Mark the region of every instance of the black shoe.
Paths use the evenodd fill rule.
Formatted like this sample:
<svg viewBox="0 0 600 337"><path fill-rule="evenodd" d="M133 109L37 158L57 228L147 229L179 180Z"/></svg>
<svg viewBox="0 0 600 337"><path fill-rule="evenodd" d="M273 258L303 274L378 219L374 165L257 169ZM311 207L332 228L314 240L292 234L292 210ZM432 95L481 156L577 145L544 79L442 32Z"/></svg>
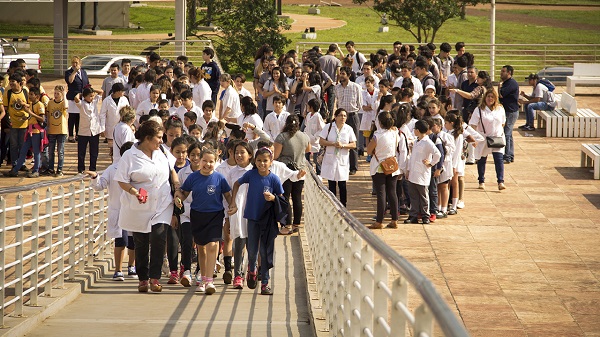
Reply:
<svg viewBox="0 0 600 337"><path fill-rule="evenodd" d="M404 220L404 223L407 224L416 224L418 223L418 219L417 218L413 218L409 217L408 219Z"/></svg>
<svg viewBox="0 0 600 337"><path fill-rule="evenodd" d="M531 126L525 126L527 127L523 128L523 130L528 131L535 131L535 127Z"/></svg>
<svg viewBox="0 0 600 337"><path fill-rule="evenodd" d="M524 125L522 125L517 128L521 129L524 129L528 127L528 125L526 124Z"/></svg>
<svg viewBox="0 0 600 337"><path fill-rule="evenodd" d="M104 143L108 143L108 139L106 137L103 142Z"/></svg>
<svg viewBox="0 0 600 337"><path fill-rule="evenodd" d="M510 160L506 159L503 160L504 164L509 164L512 162Z"/></svg>
<svg viewBox="0 0 600 337"><path fill-rule="evenodd" d="M449 209L447 215L456 215L458 213L457 210L453 209Z"/></svg>
<svg viewBox="0 0 600 337"><path fill-rule="evenodd" d="M226 270L223 275L223 280L225 284L231 284L233 275L231 270Z"/></svg>
<svg viewBox="0 0 600 337"><path fill-rule="evenodd" d="M356 170L350 170L349 175L354 175L358 172Z"/></svg>
<svg viewBox="0 0 600 337"><path fill-rule="evenodd" d="M428 218L423 218L422 221L423 224L430 224L430 219Z"/></svg>
<svg viewBox="0 0 600 337"><path fill-rule="evenodd" d="M11 170L11 171L4 173L4 176L9 177L18 177L18 172L16 171Z"/></svg>

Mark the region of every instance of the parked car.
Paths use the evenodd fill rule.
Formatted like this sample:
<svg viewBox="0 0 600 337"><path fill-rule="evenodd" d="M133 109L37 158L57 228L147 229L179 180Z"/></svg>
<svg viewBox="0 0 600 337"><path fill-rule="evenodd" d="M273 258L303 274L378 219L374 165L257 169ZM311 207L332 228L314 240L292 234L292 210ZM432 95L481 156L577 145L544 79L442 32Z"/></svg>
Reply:
<svg viewBox="0 0 600 337"><path fill-rule="evenodd" d="M39 72L41 72L41 62L40 55L32 53L30 54L20 54L14 44L10 43L10 42L3 38L0 41L0 72L7 72L11 61L19 59L24 59L26 62L27 69L35 69Z"/></svg>
<svg viewBox="0 0 600 337"><path fill-rule="evenodd" d="M552 82L567 82L567 76L573 76L573 67L546 67L538 72L538 76L541 78L545 78Z"/></svg>
<svg viewBox="0 0 600 337"><path fill-rule="evenodd" d="M123 54L98 54L94 55L89 55L81 59L82 64L81 66L86 72L88 76L99 76L106 77L109 73L109 69L111 64L116 63L120 66L123 59L127 59L131 60L131 64L132 68L142 64L146 63L146 58L142 56L129 55Z"/></svg>

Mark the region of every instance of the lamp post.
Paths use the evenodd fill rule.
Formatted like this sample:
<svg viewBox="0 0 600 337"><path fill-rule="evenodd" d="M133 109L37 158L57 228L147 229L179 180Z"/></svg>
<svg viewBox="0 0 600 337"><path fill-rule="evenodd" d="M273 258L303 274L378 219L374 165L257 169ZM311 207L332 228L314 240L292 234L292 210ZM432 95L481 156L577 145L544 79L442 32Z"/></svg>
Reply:
<svg viewBox="0 0 600 337"><path fill-rule="evenodd" d="M495 67L495 27L496 11L495 0L491 0L491 25L490 30L491 38L490 45L491 43L490 56L490 72L491 80L494 81Z"/></svg>

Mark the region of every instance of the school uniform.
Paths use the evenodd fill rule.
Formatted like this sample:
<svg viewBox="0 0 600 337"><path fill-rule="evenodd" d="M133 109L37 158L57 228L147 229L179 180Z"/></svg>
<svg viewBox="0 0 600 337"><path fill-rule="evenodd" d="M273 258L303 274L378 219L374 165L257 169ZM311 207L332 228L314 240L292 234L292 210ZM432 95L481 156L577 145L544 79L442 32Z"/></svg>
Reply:
<svg viewBox="0 0 600 337"><path fill-rule="evenodd" d="M242 276L243 272L243 262L244 250L247 245L248 231L248 220L244 218L242 212L239 211L229 217L230 225L230 236L233 241L233 255L234 261L237 261L234 266L234 276ZM245 167L235 166L229 172L227 179L230 185L232 185L247 172L254 167L250 164ZM239 187L235 201L239 208L245 208L247 198L248 186L249 185L245 184Z"/></svg>
<svg viewBox="0 0 600 337"><path fill-rule="evenodd" d="M119 122L113 130L113 163L117 163L121 159L120 150L123 144L127 142L135 142L136 140L135 135L130 125L123 122Z"/></svg>
<svg viewBox="0 0 600 337"><path fill-rule="evenodd" d="M223 112L230 107L231 111L227 117L230 118L238 118L242 113L240 103L239 95L235 89L231 85L221 92L220 100ZM224 116L219 116L220 119Z"/></svg>
<svg viewBox="0 0 600 337"><path fill-rule="evenodd" d="M349 178L349 169L350 171L349 156L350 150L346 148L342 149L336 148L332 146L326 146L325 155L323 159L321 170L321 176L325 179L332 181L347 181ZM334 121L333 122L324 126L319 137L332 142L340 141L342 144L346 144L357 141L353 129L345 123L339 131ZM329 125L332 125L331 130L329 130Z"/></svg>
<svg viewBox="0 0 600 337"><path fill-rule="evenodd" d="M422 163L424 159L428 159L432 166L438 163L442 155L428 136L425 136L421 139L415 141L407 167L408 191L411 203L409 214L409 218L417 219L419 214L424 219L430 217L429 206L429 194L428 188L431 178L431 168Z"/></svg>
<svg viewBox="0 0 600 337"><path fill-rule="evenodd" d="M255 114L247 115L241 114L243 115L238 116L237 123L240 127L244 125L244 123L249 123L255 125L257 129L262 129L263 127L263 122L261 118L258 113L253 113ZM250 140L254 139L255 137L255 133L252 129L248 128L247 128L245 132L246 132L245 139Z"/></svg>
<svg viewBox="0 0 600 337"><path fill-rule="evenodd" d="M147 115L149 114L150 110L154 109L158 110L158 100L154 103L150 101L150 97L140 103L136 109L136 126L139 126L139 121L142 116Z"/></svg>
<svg viewBox="0 0 600 337"><path fill-rule="evenodd" d="M153 84L152 83L142 82L135 89L135 100L131 99L132 107L137 110L140 104L146 100L150 100L150 90Z"/></svg>
<svg viewBox="0 0 600 337"><path fill-rule="evenodd" d="M97 95L93 99L91 103L81 100L77 105L80 111L80 115L78 137L78 149L77 153L78 161L78 172L82 173L85 169L85 158L88 145L89 143L90 153L90 163L89 170L96 171L96 164L99 152L99 144L100 134L105 131L104 127L105 123L105 116L103 116L99 113L98 104L101 100L101 96Z"/></svg>
<svg viewBox="0 0 600 337"><path fill-rule="evenodd" d="M361 105L361 109L358 113L362 115L361 122L359 128L360 131L371 131L372 124L375 120L377 110L379 102L378 99L379 90L375 88L373 92L369 93L366 89L362 91L363 101L363 106L370 106L372 110L368 111L364 111Z"/></svg>
<svg viewBox="0 0 600 337"><path fill-rule="evenodd" d="M450 134L446 132L442 131L438 133L438 137L442 142L445 150L444 159L442 166L442 171L439 178L439 182L443 183L448 181L452 179L453 175L453 158L457 148L455 144L454 137ZM460 149L462 150L462 145Z"/></svg>
<svg viewBox="0 0 600 337"><path fill-rule="evenodd" d="M265 121L263 126L263 130L267 133L273 142L281 132L285 124L287 118L290 114L288 111L284 110L278 115L273 111L266 116Z"/></svg>
<svg viewBox="0 0 600 337"><path fill-rule="evenodd" d="M56 103L54 100L49 101L47 109L48 113L47 122L48 120L48 135L49 145L48 149L49 155L49 160L48 169L52 171L54 170L54 165L55 147L57 148L58 158L57 171L62 171L64 163L64 145L68 132L68 104L66 98L61 101Z"/></svg>
<svg viewBox="0 0 600 337"><path fill-rule="evenodd" d="M214 122L219 122L219 121L215 116L211 116L211 117L208 122L204 119L203 115L201 115L198 119L197 117L196 124L199 125L202 129L202 138L205 136L207 128L209 123Z"/></svg>
<svg viewBox="0 0 600 337"><path fill-rule="evenodd" d="M181 237L180 235L181 255L181 263L185 270L191 270L193 244L192 246L193 238L193 234L192 234L190 218L191 202L193 199L193 192L191 192L186 199L182 201L184 212L179 216L180 221ZM193 172L191 166L187 166L179 170L178 175L179 182L183 184Z"/></svg>
<svg viewBox="0 0 600 337"><path fill-rule="evenodd" d="M105 169L103 173L90 180L91 187L96 191L101 191L108 188L108 208L107 231L108 237L114 239L123 237L123 231L119 225L119 214L121 206L120 199L122 193L124 192L118 183L114 178L117 171L117 164L114 163Z"/></svg>
<svg viewBox="0 0 600 337"><path fill-rule="evenodd" d="M100 113L105 121L105 137L108 139L113 139L113 132L115 127L120 121L120 111L122 107L129 106L129 100L124 96L119 97L116 102L113 97L109 95L103 100L101 109Z"/></svg>
<svg viewBox="0 0 600 337"><path fill-rule="evenodd" d="M212 92L211 88L207 82L202 78L198 83L194 84L192 91L192 97L193 101L197 106L201 108L204 102L208 100L211 100Z"/></svg>

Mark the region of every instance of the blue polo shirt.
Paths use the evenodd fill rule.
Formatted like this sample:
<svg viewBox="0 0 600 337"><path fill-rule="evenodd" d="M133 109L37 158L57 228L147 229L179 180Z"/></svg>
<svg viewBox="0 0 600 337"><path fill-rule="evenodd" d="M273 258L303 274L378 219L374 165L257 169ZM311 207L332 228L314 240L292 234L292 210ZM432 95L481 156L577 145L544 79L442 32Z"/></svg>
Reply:
<svg viewBox="0 0 600 337"><path fill-rule="evenodd" d="M210 175L206 176L201 174L200 171L196 171L187 178L181 187L181 190L188 192L193 192L193 199L191 203L191 209L200 212L216 212L224 209L222 195L230 191L231 189L224 176L218 172L214 172Z"/></svg>
<svg viewBox="0 0 600 337"><path fill-rule="evenodd" d="M277 196L283 194L283 188L279 178L271 172L266 176L261 176L256 168L245 173L242 177L238 179L239 185L248 183L249 185L246 204L244 212L244 218L251 220L259 220L266 201L263 194L265 190L269 189L269 192Z"/></svg>

